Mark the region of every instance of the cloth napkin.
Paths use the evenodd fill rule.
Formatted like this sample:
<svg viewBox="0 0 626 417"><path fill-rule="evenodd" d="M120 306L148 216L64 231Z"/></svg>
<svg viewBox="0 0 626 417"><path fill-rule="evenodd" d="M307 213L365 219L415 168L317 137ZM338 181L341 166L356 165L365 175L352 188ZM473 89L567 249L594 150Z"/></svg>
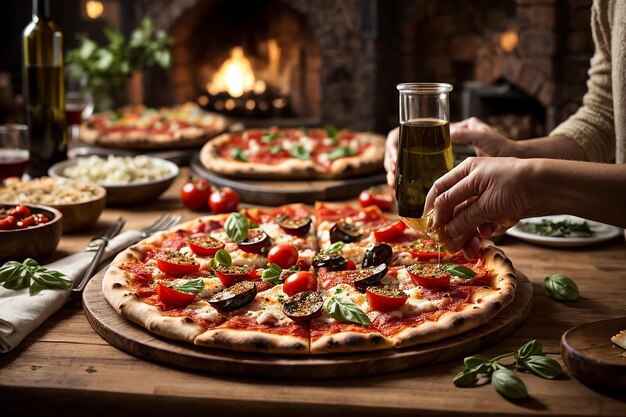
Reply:
<svg viewBox="0 0 626 417"><path fill-rule="evenodd" d="M29 334L39 326L49 317L63 306L70 298L71 290L45 289L35 295L30 296L28 288L17 290L10 290L0 286L0 353L7 352L14 348ZM96 252L88 252L82 251L43 266L47 268L65 273L75 284L82 278ZM111 239L104 252L103 261L111 258L122 250L142 239L140 232L136 231L127 231Z"/></svg>

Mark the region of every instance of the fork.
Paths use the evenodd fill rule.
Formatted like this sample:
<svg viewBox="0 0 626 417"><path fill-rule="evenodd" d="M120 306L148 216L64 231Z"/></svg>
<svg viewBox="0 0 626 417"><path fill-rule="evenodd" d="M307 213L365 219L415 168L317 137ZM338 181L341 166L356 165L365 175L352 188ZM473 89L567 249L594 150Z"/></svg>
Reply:
<svg viewBox="0 0 626 417"><path fill-rule="evenodd" d="M80 296L89 280L93 275L101 260L108 242L120 232L125 224L125 220L120 217L111 227L99 236L93 238L87 246L86 251L97 251L90 263L87 270L76 287L72 289L72 295Z"/></svg>
<svg viewBox="0 0 626 417"><path fill-rule="evenodd" d="M155 221L155 222L148 226L144 228L140 231L141 238L145 238L149 236L158 231L166 230L174 226L180 222L181 216L179 215L173 215L165 213Z"/></svg>

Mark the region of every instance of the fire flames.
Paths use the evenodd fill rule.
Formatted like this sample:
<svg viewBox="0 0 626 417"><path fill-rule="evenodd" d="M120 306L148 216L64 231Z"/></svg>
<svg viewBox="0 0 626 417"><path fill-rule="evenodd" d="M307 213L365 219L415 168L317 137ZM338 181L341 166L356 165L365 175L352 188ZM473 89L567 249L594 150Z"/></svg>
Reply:
<svg viewBox="0 0 626 417"><path fill-rule="evenodd" d="M214 95L225 90L232 97L236 98L240 97L245 93L254 89L255 85L255 76L249 59L245 57L242 47L236 47L231 50L231 56L225 61L214 75L212 80L207 86L207 91Z"/></svg>

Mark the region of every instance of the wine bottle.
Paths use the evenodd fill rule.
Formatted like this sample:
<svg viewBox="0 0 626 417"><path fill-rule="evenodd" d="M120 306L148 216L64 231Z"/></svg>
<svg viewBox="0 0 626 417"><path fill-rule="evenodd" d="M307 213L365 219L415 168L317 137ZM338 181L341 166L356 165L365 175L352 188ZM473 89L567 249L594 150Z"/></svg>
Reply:
<svg viewBox="0 0 626 417"><path fill-rule="evenodd" d="M32 20L25 28L23 34L23 69L24 93L27 123L29 127L30 143L30 161L26 172L33 177L46 175L49 167L59 161L67 159L67 135L65 126L63 52L63 36L56 23L52 20L49 0L33 0L33 15Z"/></svg>

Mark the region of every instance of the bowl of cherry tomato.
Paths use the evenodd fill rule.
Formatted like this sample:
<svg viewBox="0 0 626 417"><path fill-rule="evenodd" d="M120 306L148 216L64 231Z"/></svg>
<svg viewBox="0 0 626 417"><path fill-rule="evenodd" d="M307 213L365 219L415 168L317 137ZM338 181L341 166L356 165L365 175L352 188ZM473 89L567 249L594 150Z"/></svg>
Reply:
<svg viewBox="0 0 626 417"><path fill-rule="evenodd" d="M54 252L58 245L63 231L63 216L61 212L49 206L31 205L0 204L0 262L4 263L10 260L21 261L27 258L32 258L38 261L44 260Z"/></svg>

